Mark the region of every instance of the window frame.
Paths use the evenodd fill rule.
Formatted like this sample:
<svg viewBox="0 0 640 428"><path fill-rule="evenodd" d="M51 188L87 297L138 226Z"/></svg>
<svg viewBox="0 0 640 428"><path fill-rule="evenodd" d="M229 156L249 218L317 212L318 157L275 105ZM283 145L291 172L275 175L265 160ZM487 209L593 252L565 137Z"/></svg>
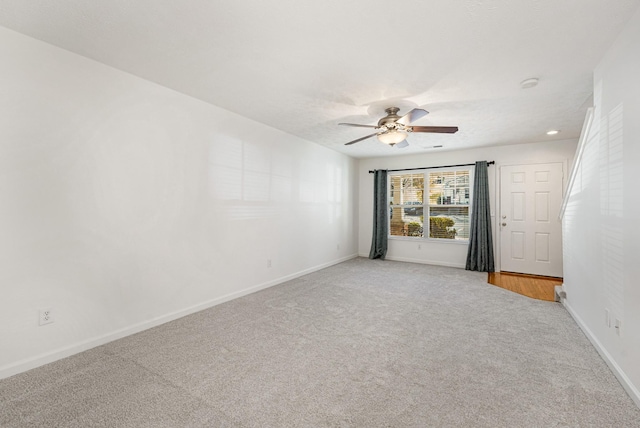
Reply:
<svg viewBox="0 0 640 428"><path fill-rule="evenodd" d="M474 166L467 166L463 167L455 167L433 168L407 171L387 172L387 204L391 209L396 208L403 210L407 208L408 204L393 204L392 197L392 176L423 175L423 196L422 205L410 205L413 207L422 208L423 215L423 236L395 235L391 235L391 216L387 215L388 229L388 239L397 240L414 241L418 240L423 241L442 243L449 243L461 245L468 245L469 239L465 239L435 238L429 237L429 222L428 220L431 208L438 207L468 207L469 225L471 219L473 195ZM452 172L453 171L467 171L469 178L469 204L439 204L433 205L429 203L429 196L431 188L430 175L434 173ZM424 221L425 217L428 221Z"/></svg>

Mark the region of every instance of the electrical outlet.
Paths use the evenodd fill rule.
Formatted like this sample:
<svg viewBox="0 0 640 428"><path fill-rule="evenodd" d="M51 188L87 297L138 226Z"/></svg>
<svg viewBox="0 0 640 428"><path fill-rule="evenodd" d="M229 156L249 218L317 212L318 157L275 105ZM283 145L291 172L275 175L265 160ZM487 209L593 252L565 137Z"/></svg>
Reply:
<svg viewBox="0 0 640 428"><path fill-rule="evenodd" d="M271 259L267 259L267 268L271 268L272 266L272 261Z"/></svg>
<svg viewBox="0 0 640 428"><path fill-rule="evenodd" d="M48 309L43 309L39 310L39 324L40 326L52 323L54 322L53 312L52 308L46 308Z"/></svg>

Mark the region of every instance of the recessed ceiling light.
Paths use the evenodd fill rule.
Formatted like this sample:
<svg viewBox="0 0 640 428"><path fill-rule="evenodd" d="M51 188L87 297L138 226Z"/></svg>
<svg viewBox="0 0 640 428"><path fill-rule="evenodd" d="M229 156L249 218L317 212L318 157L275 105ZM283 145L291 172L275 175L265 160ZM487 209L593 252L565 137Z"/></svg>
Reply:
<svg viewBox="0 0 640 428"><path fill-rule="evenodd" d="M520 85L522 89L526 89L534 87L538 85L539 79L537 78L528 78L530 79L523 80L520 84Z"/></svg>
<svg viewBox="0 0 640 428"><path fill-rule="evenodd" d="M545 134L550 135L555 135L559 133L561 131L557 130L550 130Z"/></svg>

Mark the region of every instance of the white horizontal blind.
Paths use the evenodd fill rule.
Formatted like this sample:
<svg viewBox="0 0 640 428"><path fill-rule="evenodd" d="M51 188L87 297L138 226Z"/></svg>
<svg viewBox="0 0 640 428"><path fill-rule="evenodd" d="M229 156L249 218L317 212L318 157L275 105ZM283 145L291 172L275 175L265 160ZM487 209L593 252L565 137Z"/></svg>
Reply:
<svg viewBox="0 0 640 428"><path fill-rule="evenodd" d="M461 240L469 240L470 169L448 169L405 173L390 173L389 178L389 235L422 238ZM426 225L424 219L425 212L429 221ZM428 199L424 200L427 193Z"/></svg>
<svg viewBox="0 0 640 428"><path fill-rule="evenodd" d="M456 170L454 171L437 171L429 173L429 202L428 206L429 216L429 238L469 240L469 215L470 187L469 170Z"/></svg>
<svg viewBox="0 0 640 428"><path fill-rule="evenodd" d="M406 236L423 237L424 188L424 173L411 173L409 174L394 174L390 176L390 190L389 194L390 208L390 225L389 230L391 236Z"/></svg>

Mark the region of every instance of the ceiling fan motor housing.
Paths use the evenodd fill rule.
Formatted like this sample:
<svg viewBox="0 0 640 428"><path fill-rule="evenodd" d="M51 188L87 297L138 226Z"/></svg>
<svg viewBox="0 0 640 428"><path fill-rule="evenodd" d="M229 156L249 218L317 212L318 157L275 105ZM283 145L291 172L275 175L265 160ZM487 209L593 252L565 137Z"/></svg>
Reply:
<svg viewBox="0 0 640 428"><path fill-rule="evenodd" d="M379 120L378 125L380 130L379 135L393 132L397 132L402 133L405 137L410 130L411 132L411 128L404 125L404 124L397 122L401 117L397 114L400 108L396 107L390 107L384 110L388 115ZM388 144L393 146L395 144Z"/></svg>
<svg viewBox="0 0 640 428"><path fill-rule="evenodd" d="M392 124L401 118L398 114L399 108L395 107L390 107L384 110L387 114L388 115L384 117L379 120L378 125L379 127L383 127L388 124ZM391 127L386 127L389 128Z"/></svg>

